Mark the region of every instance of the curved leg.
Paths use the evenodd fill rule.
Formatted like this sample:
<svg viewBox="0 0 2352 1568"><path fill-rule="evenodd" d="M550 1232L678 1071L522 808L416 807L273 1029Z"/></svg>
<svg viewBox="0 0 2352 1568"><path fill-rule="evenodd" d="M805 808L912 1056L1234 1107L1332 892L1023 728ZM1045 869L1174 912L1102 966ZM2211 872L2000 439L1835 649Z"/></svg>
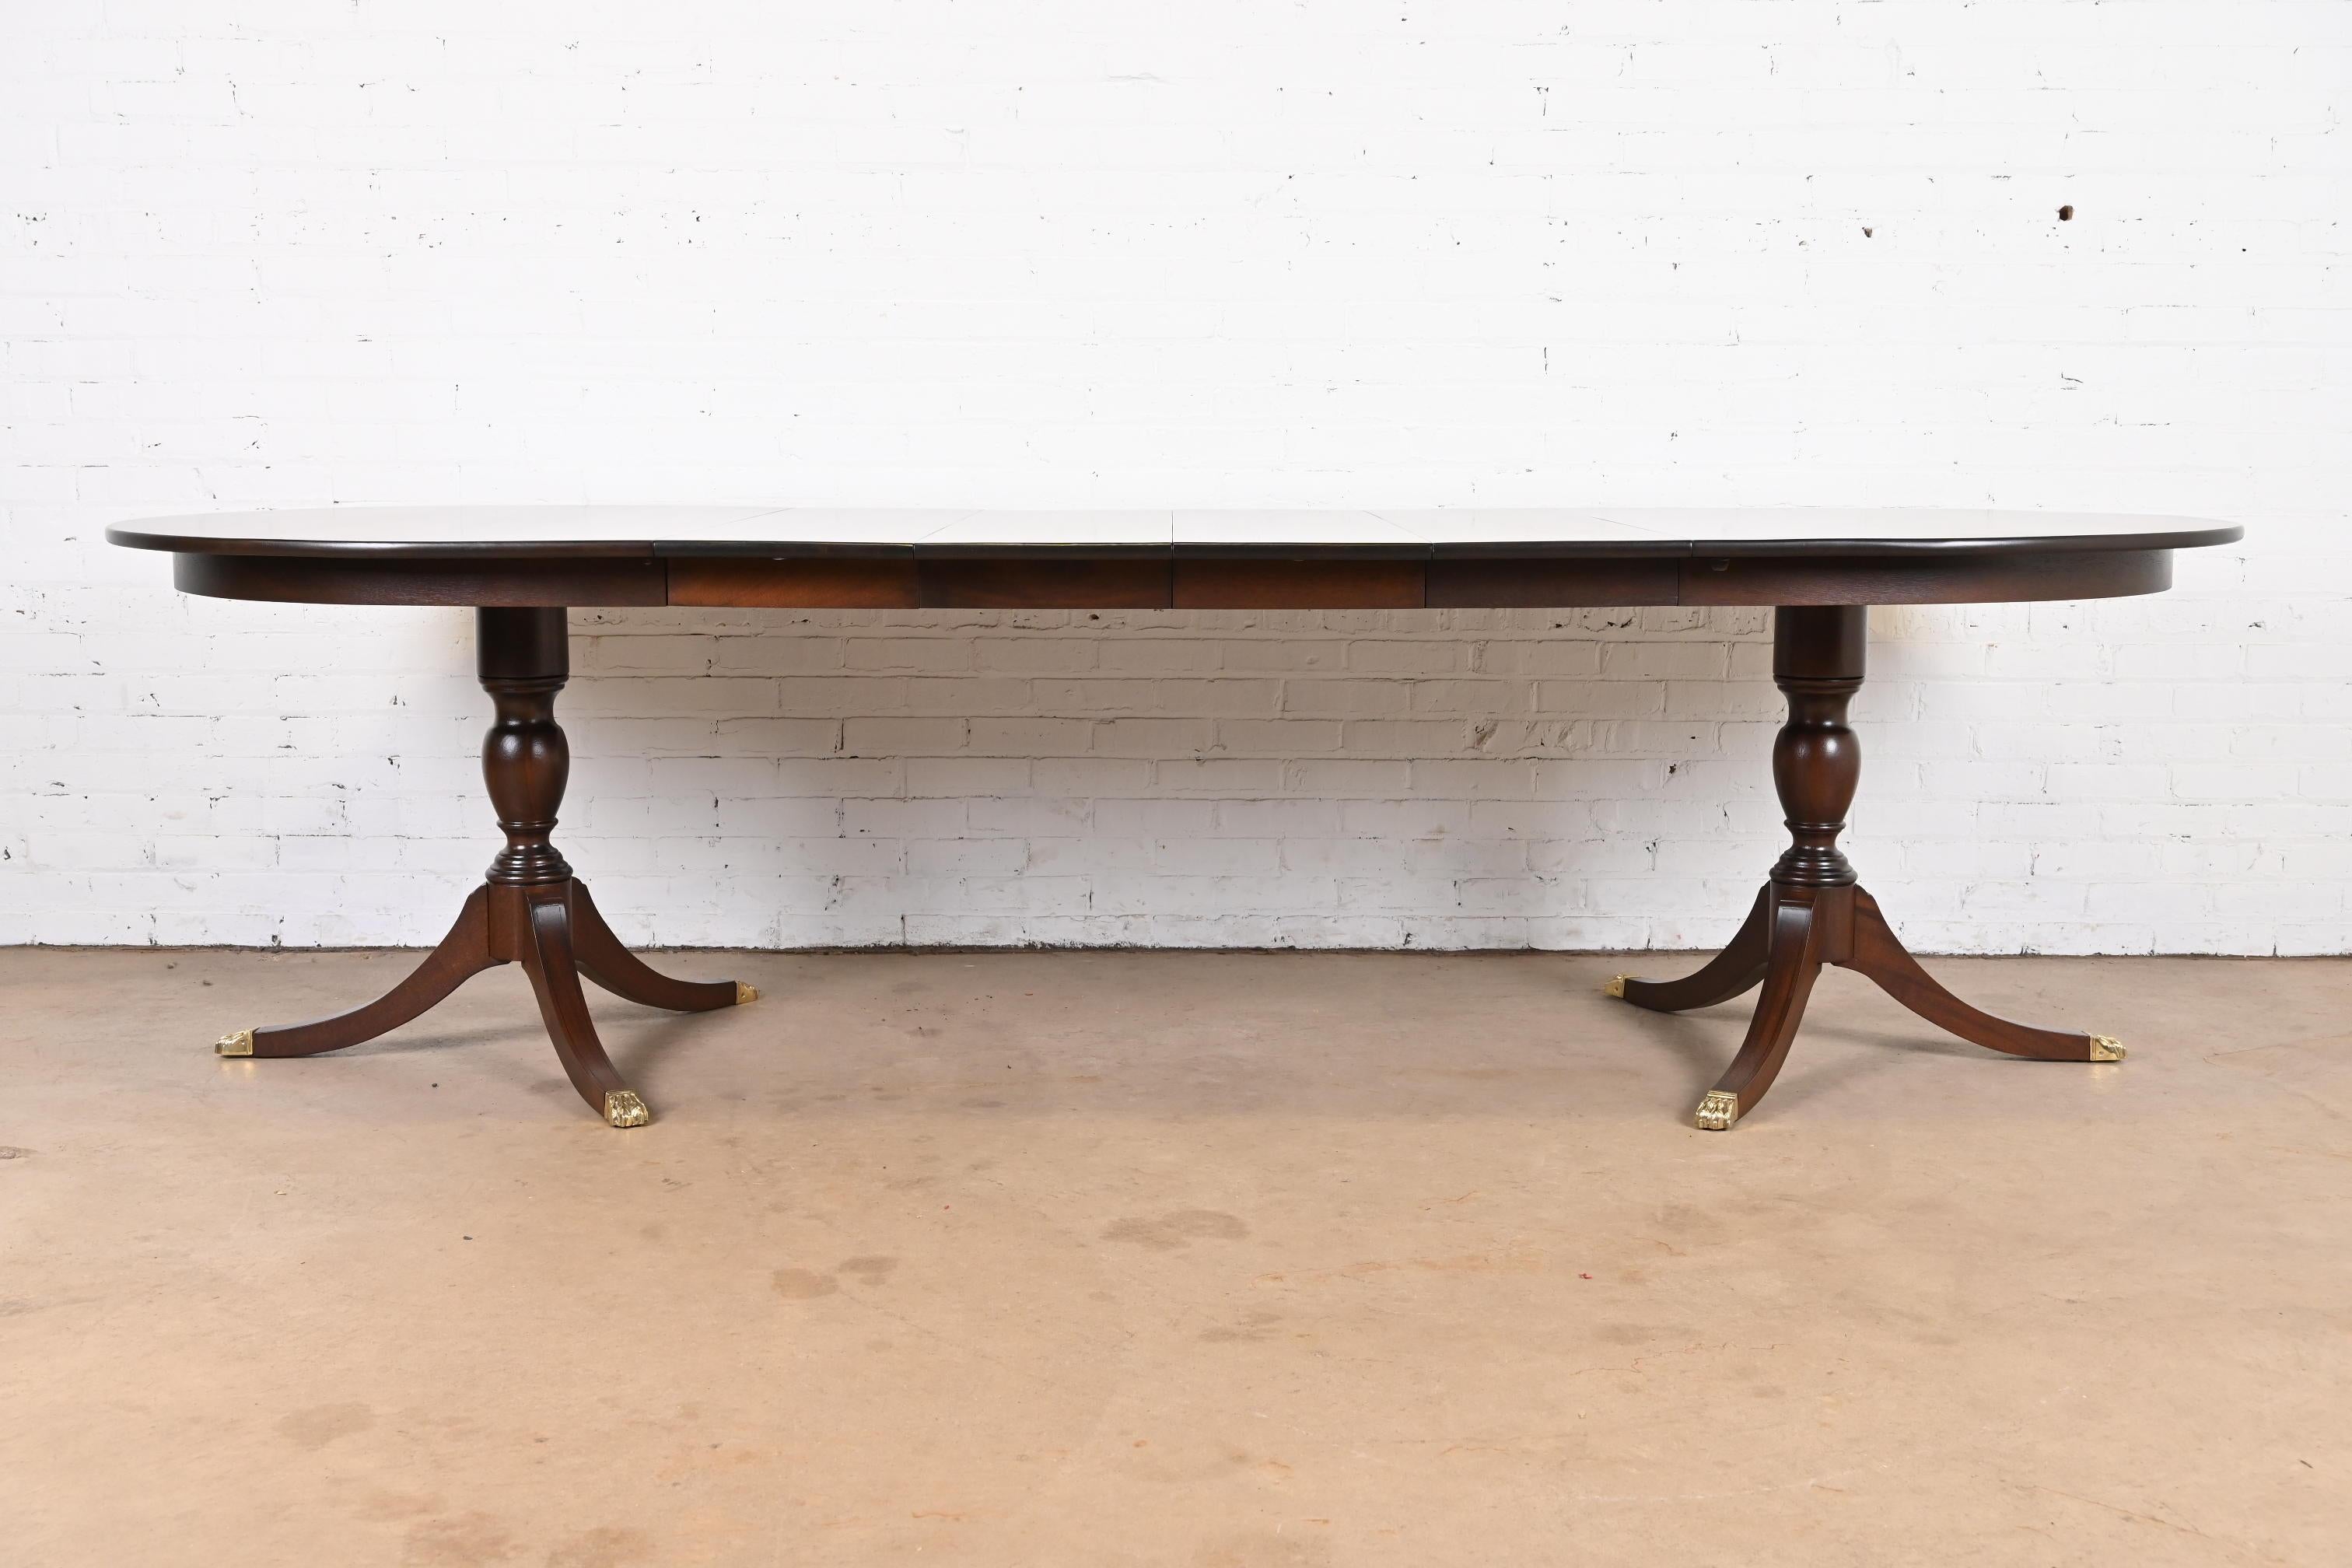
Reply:
<svg viewBox="0 0 2352 1568"><path fill-rule="evenodd" d="M1763 989L1740 1050L1712 1090L1703 1097L1695 1114L1698 1128L1723 1131L1757 1105L1777 1076L1794 1037L1822 963L1823 927L1813 900L1785 890L1769 900L1769 967Z"/></svg>
<svg viewBox="0 0 2352 1568"><path fill-rule="evenodd" d="M1866 976L1915 1014L1973 1044L2016 1056L2046 1060L2113 1061L2123 1058L2125 1050L2114 1037L2050 1030L2011 1022L1983 1012L1957 997L1927 973L1901 943L1873 898L1857 888L1853 894L1853 952L1843 963Z"/></svg>
<svg viewBox="0 0 2352 1568"><path fill-rule="evenodd" d="M1652 1010L1677 1012L1717 1005L1750 990L1765 978L1769 954L1769 914L1771 890L1769 885L1760 891L1748 917L1724 949L1698 971L1677 981L1647 981L1621 973L1608 984L1608 994Z"/></svg>
<svg viewBox="0 0 2352 1568"><path fill-rule="evenodd" d="M575 879L572 884L572 932L581 973L614 994L643 1005L685 1012L707 1011L747 1003L758 997L757 988L738 982L693 982L670 977L653 969L627 950L601 918L585 886Z"/></svg>
<svg viewBox="0 0 2352 1568"><path fill-rule="evenodd" d="M531 982L548 1033L569 1078L584 1100L615 1128L646 1124L651 1118L642 1100L629 1089L608 1058L595 1033L579 982L572 942L568 888L560 884L548 889L530 889L519 956Z"/></svg>
<svg viewBox="0 0 2352 1568"><path fill-rule="evenodd" d="M384 995L361 1007L327 1018L291 1026L260 1027L232 1033L215 1044L218 1055L287 1058L319 1054L363 1043L410 1021L443 1000L469 977L505 961L492 955L488 911L488 889L478 887L468 898L450 931L415 970Z"/></svg>

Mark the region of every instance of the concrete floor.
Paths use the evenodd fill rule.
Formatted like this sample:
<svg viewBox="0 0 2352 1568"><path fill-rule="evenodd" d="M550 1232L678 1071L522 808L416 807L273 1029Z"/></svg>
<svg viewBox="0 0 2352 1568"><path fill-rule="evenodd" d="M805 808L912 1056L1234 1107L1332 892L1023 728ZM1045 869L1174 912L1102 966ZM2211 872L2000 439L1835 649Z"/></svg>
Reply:
<svg viewBox="0 0 2352 1568"><path fill-rule="evenodd" d="M218 1032L332 1010L382 991L410 955L0 951L0 1560L14 1564L1157 1564L1748 1563L2344 1563L2352 1501L2352 963L2119 960L1943 961L1935 967L1985 1006L2122 1035L2133 1055L2117 1067L2012 1062L1937 1036L1853 976L1832 971L1770 1100L1729 1134L1695 1131L1687 1112L1737 1043L1742 1008L1666 1018L1603 999L1606 957L1158 953L667 955L673 972L760 984L757 1006L683 1019L597 997L612 1053L656 1111L651 1128L617 1133L590 1116L558 1071L517 970L481 976L436 1013L373 1046L311 1062L215 1060Z"/></svg>

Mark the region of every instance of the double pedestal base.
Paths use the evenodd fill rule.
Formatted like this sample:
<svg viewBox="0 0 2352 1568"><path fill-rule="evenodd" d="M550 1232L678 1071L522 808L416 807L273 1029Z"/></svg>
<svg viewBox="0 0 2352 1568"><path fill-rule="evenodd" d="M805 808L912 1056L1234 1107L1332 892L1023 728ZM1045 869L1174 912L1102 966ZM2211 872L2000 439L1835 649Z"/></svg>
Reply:
<svg viewBox="0 0 2352 1568"><path fill-rule="evenodd" d="M585 1005L582 975L631 1001L679 1011L706 1011L751 1001L758 993L738 983L679 981L654 971L622 946L550 839L568 773L568 747L553 716L553 699L569 677L565 611L552 608L483 608L478 613L480 677L498 710L483 751L485 779L507 841L446 939L415 971L382 998L346 1014L306 1025L239 1030L216 1043L223 1056L305 1057L363 1042L418 1016L479 971L511 961L525 966L559 1059L584 1100L615 1128L646 1124L650 1113L605 1057ZM1836 845L1859 780L1859 752L1845 710L1863 680L1866 609L1844 605L1783 607L1775 614L1774 676L1790 708L1773 751L1773 776L1792 839L1743 928L1718 957L1685 980L1658 982L1618 976L1609 992L1643 1007L1673 1012L1714 1005L1763 985L1743 1047L1696 1112L1699 1127L1724 1131L1755 1108L1781 1068L1822 965L1843 964L1867 975L1916 1014L1974 1043L2017 1056L2064 1061L2118 1061L2125 1053L2112 1037L2028 1027L1978 1011L1933 981L1902 946Z"/></svg>

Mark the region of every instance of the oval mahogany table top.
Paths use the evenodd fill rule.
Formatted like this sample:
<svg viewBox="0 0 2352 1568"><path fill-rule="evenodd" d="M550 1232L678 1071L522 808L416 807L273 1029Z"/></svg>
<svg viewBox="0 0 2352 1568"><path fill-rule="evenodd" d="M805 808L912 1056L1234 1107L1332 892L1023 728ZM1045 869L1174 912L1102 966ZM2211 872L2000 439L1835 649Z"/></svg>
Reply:
<svg viewBox="0 0 2352 1568"><path fill-rule="evenodd" d="M306 509L160 517L109 529L116 544L173 552L179 587L215 596L331 603L565 605L689 605L794 607L1370 608L1728 604L1883 604L2088 598L2154 592L2169 585L2172 550L2239 541L2242 528L2209 520L2148 515L1941 510L1696 509L1099 511L892 510L637 506L433 506Z"/></svg>

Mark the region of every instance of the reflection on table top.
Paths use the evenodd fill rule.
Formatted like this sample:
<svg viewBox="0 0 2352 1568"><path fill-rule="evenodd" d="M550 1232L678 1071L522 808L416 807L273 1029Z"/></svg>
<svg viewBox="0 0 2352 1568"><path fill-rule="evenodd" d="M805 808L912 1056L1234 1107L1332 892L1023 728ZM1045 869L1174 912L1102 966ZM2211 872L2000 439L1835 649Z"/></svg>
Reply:
<svg viewBox="0 0 2352 1568"><path fill-rule="evenodd" d="M1408 509L1369 510L956 510L671 506L387 506L236 511L138 520L108 531L119 545L210 554L606 556L1066 551L1398 555L1804 555L2179 548L2234 542L2243 530L2217 521L2157 515L1917 509Z"/></svg>

